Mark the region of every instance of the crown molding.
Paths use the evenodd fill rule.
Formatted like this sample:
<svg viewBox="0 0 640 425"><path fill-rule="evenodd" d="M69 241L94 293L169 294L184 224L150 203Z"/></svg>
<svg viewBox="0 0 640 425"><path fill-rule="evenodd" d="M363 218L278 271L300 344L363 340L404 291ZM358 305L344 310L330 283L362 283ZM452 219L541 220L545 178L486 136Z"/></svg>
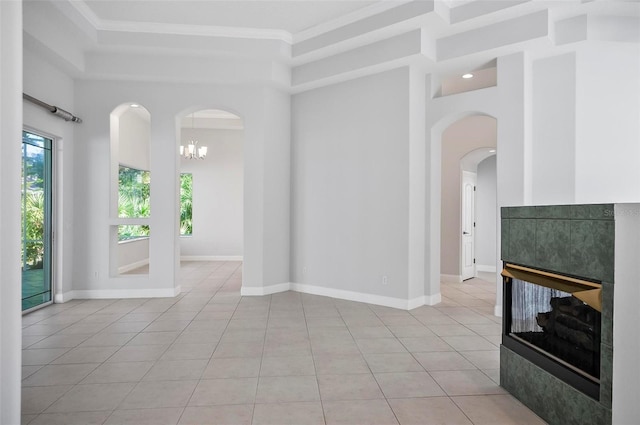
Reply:
<svg viewBox="0 0 640 425"><path fill-rule="evenodd" d="M100 19L87 4L85 0L66 1L90 24L94 27L96 31L113 31L143 33L160 34L189 35L234 38L278 40L291 44L293 43L293 35L287 31L276 29L267 29L235 27L168 24L162 23L140 22L130 22L107 20Z"/></svg>
<svg viewBox="0 0 640 425"><path fill-rule="evenodd" d="M196 25L167 24L161 23L110 21L102 21L98 28L101 31L112 31L141 33L162 34L188 35L218 37L256 39L262 39L277 40L292 44L292 34L284 30L237 27L208 26Z"/></svg>
<svg viewBox="0 0 640 425"><path fill-rule="evenodd" d="M357 10L334 19L317 25L308 29L293 34L293 44L310 39L328 32L342 27L386 11L415 0L383 0L364 8Z"/></svg>

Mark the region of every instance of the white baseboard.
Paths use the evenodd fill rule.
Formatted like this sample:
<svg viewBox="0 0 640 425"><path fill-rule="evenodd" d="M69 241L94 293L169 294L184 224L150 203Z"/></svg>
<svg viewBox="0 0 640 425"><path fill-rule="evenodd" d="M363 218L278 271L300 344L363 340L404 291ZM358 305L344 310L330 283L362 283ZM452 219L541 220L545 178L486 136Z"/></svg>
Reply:
<svg viewBox="0 0 640 425"><path fill-rule="evenodd" d="M408 300L404 299L357 292L306 284L294 283L282 283L261 287L241 286L241 296L259 296L273 294L283 292L290 290L302 293L324 296L333 298L366 303L407 310L413 309L423 305L433 305L441 302L441 295L437 294L430 296L423 296Z"/></svg>
<svg viewBox="0 0 640 425"><path fill-rule="evenodd" d="M291 284L287 282L286 283L274 284L273 285L258 287L260 286L248 286L242 285L241 290L241 296L260 296L283 292L290 290Z"/></svg>
<svg viewBox="0 0 640 425"><path fill-rule="evenodd" d="M242 255L238 256L181 256L180 259L182 261L243 261L243 256Z"/></svg>
<svg viewBox="0 0 640 425"><path fill-rule="evenodd" d="M476 264L476 271L479 272L483 272L496 273L496 266L494 265L482 265L478 264L477 266Z"/></svg>
<svg viewBox="0 0 640 425"><path fill-rule="evenodd" d="M446 283L460 283L463 281L461 275L455 275L441 274L441 282Z"/></svg>
<svg viewBox="0 0 640 425"><path fill-rule="evenodd" d="M106 299L129 298L171 298L177 296L181 291L181 287L179 286L174 288L160 289L122 289L100 290L74 290L59 294L55 294L54 301L57 303L62 303L67 302L73 299Z"/></svg>
<svg viewBox="0 0 640 425"><path fill-rule="evenodd" d="M133 263L118 267L118 272L119 274L123 274L141 267L145 266L149 264L149 258L147 258Z"/></svg>
<svg viewBox="0 0 640 425"><path fill-rule="evenodd" d="M494 308L494 315L498 317L502 317L502 305L495 305Z"/></svg>

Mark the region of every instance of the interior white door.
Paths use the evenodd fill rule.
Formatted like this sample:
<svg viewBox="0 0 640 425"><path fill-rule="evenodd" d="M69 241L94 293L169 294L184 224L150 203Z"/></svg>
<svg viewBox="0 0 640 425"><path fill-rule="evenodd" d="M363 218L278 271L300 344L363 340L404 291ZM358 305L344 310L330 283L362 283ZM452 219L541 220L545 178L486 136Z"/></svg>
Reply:
<svg viewBox="0 0 640 425"><path fill-rule="evenodd" d="M462 221L461 226L462 232L462 252L461 259L462 279L465 280L475 277L476 272L475 263L474 241L475 237L475 190L477 178L477 174L463 170L462 181Z"/></svg>

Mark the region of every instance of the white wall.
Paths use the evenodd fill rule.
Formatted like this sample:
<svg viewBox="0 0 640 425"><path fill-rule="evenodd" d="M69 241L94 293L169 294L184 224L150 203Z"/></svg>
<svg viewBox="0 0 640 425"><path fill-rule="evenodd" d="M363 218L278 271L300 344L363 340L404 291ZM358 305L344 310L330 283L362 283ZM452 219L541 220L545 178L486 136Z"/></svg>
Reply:
<svg viewBox="0 0 640 425"><path fill-rule="evenodd" d="M575 198L575 172L576 102L576 76L575 53L566 54L537 60L532 63L533 105L532 128L532 169L533 175L532 202L537 205L573 203Z"/></svg>
<svg viewBox="0 0 640 425"><path fill-rule="evenodd" d="M150 117L148 112L142 108L126 108L118 117L118 128L119 132L118 139L119 144L118 149L118 158L115 159L118 163L128 167L143 170L150 170Z"/></svg>
<svg viewBox="0 0 640 425"><path fill-rule="evenodd" d="M193 177L193 235L180 238L181 257L203 257L207 258L222 257L241 257L243 253L243 158L244 132L240 130L200 129L183 128L181 133L182 143L185 147L189 140L197 140L199 146L207 146L208 150L207 157L203 160L195 160L181 159L180 173L191 173Z"/></svg>
<svg viewBox="0 0 640 425"><path fill-rule="evenodd" d="M576 97L576 152L575 156L576 178L575 202L580 203L631 202L640 202L640 51L637 44L629 43L601 43L593 42L577 52Z"/></svg>
<svg viewBox="0 0 640 425"><path fill-rule="evenodd" d="M20 238L20 195L17 189L20 185L20 169L22 108L21 90L23 82L22 43L22 2L0 2L0 73L0 191L1 195L0 200L0 424L20 424L21 382L21 307Z"/></svg>
<svg viewBox="0 0 640 425"><path fill-rule="evenodd" d="M475 210L476 212L476 224L475 247L476 266L478 271L495 271L496 267L496 242L497 238L496 227L497 202L496 197L497 180L496 177L496 155L492 155L479 163L477 167L477 184Z"/></svg>
<svg viewBox="0 0 640 425"><path fill-rule="evenodd" d="M457 121L443 131L442 137L441 220L441 274L451 276L461 276L461 169L460 160L468 153L481 147L496 147L496 119L485 115L473 115Z"/></svg>
<svg viewBox="0 0 640 425"><path fill-rule="evenodd" d="M409 68L403 68L311 91L293 97L292 112L292 253L291 276L293 282L346 291L396 298L407 298L408 263L409 95ZM386 275L389 283L382 285L382 277Z"/></svg>
<svg viewBox="0 0 640 425"><path fill-rule="evenodd" d="M125 241L118 243L118 273L125 273L129 271L143 266L149 264L149 238L144 238L135 240Z"/></svg>

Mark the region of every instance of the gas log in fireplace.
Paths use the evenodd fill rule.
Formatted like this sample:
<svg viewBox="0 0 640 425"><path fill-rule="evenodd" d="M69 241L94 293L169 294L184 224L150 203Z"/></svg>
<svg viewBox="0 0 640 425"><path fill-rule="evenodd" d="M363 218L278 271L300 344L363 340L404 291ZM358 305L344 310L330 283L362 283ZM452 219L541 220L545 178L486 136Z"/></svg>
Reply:
<svg viewBox="0 0 640 425"><path fill-rule="evenodd" d="M600 383L600 362L602 291L600 282L576 278L513 264L506 264L502 273L504 285L503 345L582 392L599 401Z"/></svg>

